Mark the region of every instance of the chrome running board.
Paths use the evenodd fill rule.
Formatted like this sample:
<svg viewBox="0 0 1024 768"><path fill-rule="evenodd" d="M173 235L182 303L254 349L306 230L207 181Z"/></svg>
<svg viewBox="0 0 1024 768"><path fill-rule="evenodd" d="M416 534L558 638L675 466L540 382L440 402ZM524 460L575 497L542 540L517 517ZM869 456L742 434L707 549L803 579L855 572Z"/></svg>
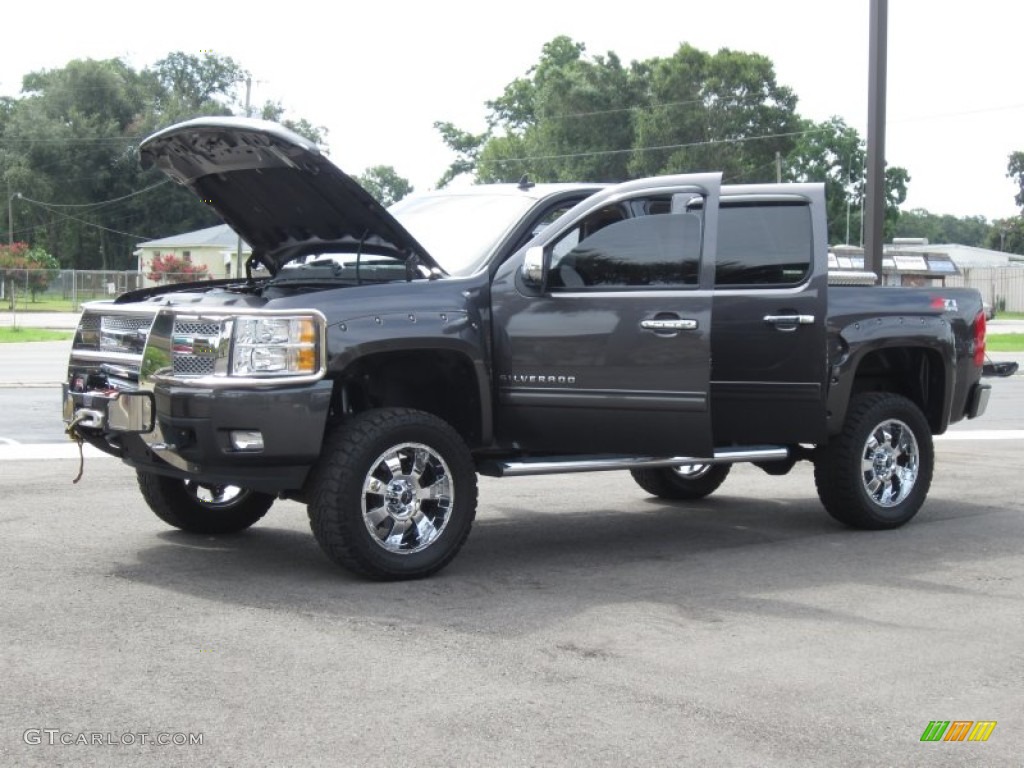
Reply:
<svg viewBox="0 0 1024 768"><path fill-rule="evenodd" d="M480 463L478 470L481 474L496 477L510 477L581 472L623 470L664 467L692 464L723 464L727 463L783 461L790 458L789 448L775 446L754 446L750 447L723 448L715 451L713 458L676 457L645 457L608 455L586 456L545 457L515 460L488 460Z"/></svg>

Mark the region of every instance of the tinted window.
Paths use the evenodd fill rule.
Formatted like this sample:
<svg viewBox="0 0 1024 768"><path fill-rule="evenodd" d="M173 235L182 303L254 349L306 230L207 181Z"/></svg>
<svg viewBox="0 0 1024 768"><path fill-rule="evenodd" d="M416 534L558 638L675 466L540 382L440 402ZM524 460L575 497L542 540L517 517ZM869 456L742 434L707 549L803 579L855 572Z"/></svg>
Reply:
<svg viewBox="0 0 1024 768"><path fill-rule="evenodd" d="M760 202L756 203L721 206L719 214L720 221L716 265L716 285L744 285L757 286L798 284L803 281L809 272L812 258L812 238L810 208L807 204L777 203Z"/></svg>
<svg viewBox="0 0 1024 768"><path fill-rule="evenodd" d="M698 280L701 239L701 220L697 214L643 216L609 223L581 240L569 250L563 244L579 234L576 229L554 247L548 285L554 290L600 289L696 285Z"/></svg>

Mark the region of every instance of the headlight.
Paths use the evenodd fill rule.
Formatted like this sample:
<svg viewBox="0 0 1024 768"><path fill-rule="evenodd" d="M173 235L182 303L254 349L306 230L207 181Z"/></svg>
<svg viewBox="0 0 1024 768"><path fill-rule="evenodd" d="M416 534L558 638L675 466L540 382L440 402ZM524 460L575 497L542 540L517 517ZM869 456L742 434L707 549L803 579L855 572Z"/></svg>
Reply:
<svg viewBox="0 0 1024 768"><path fill-rule="evenodd" d="M235 376L288 375L307 375L316 373L320 366L319 353L320 329L316 320L311 317L274 316L270 317L237 318L234 323L230 374Z"/></svg>

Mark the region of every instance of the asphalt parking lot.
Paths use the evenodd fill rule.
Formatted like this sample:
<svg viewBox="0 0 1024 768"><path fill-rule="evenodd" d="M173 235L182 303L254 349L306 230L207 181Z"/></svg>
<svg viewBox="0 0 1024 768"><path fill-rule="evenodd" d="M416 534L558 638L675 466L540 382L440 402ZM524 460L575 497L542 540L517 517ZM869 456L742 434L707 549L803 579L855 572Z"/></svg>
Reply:
<svg viewBox="0 0 1024 768"><path fill-rule="evenodd" d="M0 446L0 644L0 754L5 765L523 765L693 765L734 766L1021 765L1024 752L1024 556L1024 474L1024 376L998 382L989 414L937 441L938 466L929 501L916 519L898 532L851 532L832 522L818 505L808 465L776 479L748 466L738 466L717 495L700 503L670 504L647 497L623 472L482 481L479 519L465 548L448 569L425 581L395 585L362 582L328 563L311 537L302 506L280 501L262 523L243 534L221 538L189 536L165 527L140 501L132 472L111 458L88 458L81 483L71 484L79 463L44 444ZM997 722L987 742L920 742L934 720Z"/></svg>
<svg viewBox="0 0 1024 768"><path fill-rule="evenodd" d="M1022 442L941 442L940 471L927 508L903 530L885 533L847 532L819 509L806 466L781 479L739 466L716 497L699 504L670 505L646 498L622 473L483 482L479 522L456 562L432 579L403 585L360 582L327 562L309 534L302 506L284 502L246 534L219 539L189 536L165 528L141 503L130 472L111 459L90 460L80 485L71 486L75 461L6 462L0 480L3 663L0 738L9 765L469 765L1019 765L1024 743L1021 646L1024 521L1020 514ZM923 743L918 740L931 720L990 720L999 723L986 743ZM200 734L202 745L143 745L160 734ZM84 734L117 743L61 745Z"/></svg>

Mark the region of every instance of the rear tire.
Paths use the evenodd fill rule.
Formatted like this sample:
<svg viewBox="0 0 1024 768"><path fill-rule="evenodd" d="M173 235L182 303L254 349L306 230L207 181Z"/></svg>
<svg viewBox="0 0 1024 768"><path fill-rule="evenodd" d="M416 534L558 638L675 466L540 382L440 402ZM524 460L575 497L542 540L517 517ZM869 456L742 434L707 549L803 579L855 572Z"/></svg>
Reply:
<svg viewBox="0 0 1024 768"><path fill-rule="evenodd" d="M443 420L422 411L400 408L380 408L360 414L328 435L319 461L311 477L308 511L312 530L323 551L336 563L362 576L379 580L420 579L441 569L453 559L467 539L476 514L477 478L471 453L459 434Z"/></svg>
<svg viewBox="0 0 1024 768"><path fill-rule="evenodd" d="M203 534L230 534L249 528L264 516L274 502L274 496L233 486L202 485L195 482L137 470L137 480L142 495L153 512L167 524L188 532Z"/></svg>
<svg viewBox="0 0 1024 768"><path fill-rule="evenodd" d="M905 397L890 393L870 393L855 396L851 401L843 431L818 452L814 462L815 485L821 502L832 517L850 527L871 530L892 529L903 525L915 516L927 496L934 469L934 452L930 427L920 409Z"/></svg>
<svg viewBox="0 0 1024 768"><path fill-rule="evenodd" d="M664 499L681 500L694 500L703 498L711 494L720 487L730 472L731 464L693 464L673 467L631 470L631 474L638 485L650 494Z"/></svg>

